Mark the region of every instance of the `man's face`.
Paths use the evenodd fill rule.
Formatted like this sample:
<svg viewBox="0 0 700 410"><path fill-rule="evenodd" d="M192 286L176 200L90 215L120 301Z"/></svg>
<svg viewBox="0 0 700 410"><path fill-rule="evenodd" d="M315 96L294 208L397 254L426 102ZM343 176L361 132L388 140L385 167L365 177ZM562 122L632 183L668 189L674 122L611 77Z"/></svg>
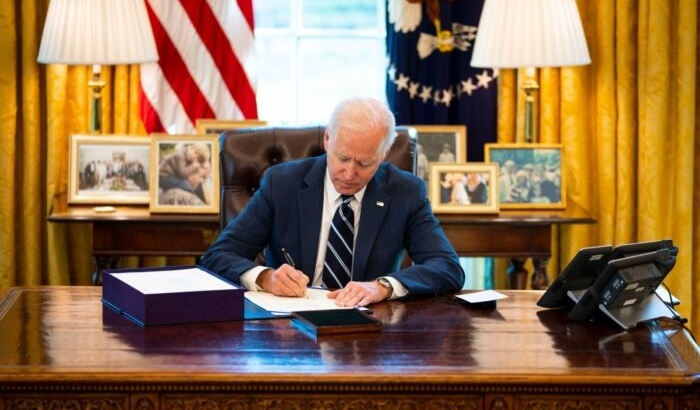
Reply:
<svg viewBox="0 0 700 410"><path fill-rule="evenodd" d="M345 195L353 195L360 190L365 187L374 174L385 157L379 148L383 140L383 136L380 132L373 135L365 133L353 135L353 131L341 130L336 138L331 140L326 133L324 140L324 145L328 155L328 168L330 177L336 191Z"/></svg>
<svg viewBox="0 0 700 410"><path fill-rule="evenodd" d="M198 167L196 171L190 174L187 178L190 184L195 188L202 184L210 175L211 169L209 163L205 163Z"/></svg>

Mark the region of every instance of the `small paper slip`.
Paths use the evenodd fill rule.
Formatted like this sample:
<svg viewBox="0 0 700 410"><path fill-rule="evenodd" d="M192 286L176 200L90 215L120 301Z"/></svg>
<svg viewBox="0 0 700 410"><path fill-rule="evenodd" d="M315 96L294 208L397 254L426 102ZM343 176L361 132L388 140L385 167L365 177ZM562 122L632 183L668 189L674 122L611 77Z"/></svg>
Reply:
<svg viewBox="0 0 700 410"><path fill-rule="evenodd" d="M494 301L501 299L507 298L507 295L502 294L498 292L490 290L483 291L472 293L456 295L455 297L463 300L470 303L478 303Z"/></svg>
<svg viewBox="0 0 700 410"><path fill-rule="evenodd" d="M345 307L336 306L334 299L327 298L328 290L317 288L308 288L306 292L306 296L300 297L287 297L277 296L267 292L246 291L244 295L246 299L271 313L278 315L289 315L291 312L300 311L338 309L349 309Z"/></svg>

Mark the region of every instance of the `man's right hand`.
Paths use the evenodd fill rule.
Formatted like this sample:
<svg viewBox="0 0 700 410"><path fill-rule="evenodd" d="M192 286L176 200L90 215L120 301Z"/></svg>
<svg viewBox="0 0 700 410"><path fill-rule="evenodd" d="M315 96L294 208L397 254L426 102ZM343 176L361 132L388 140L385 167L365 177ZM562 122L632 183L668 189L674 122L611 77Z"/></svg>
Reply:
<svg viewBox="0 0 700 410"><path fill-rule="evenodd" d="M280 296L301 297L305 295L309 279L304 273L287 264L283 264L277 270L267 269L261 272L256 280L256 284L261 287L264 291Z"/></svg>

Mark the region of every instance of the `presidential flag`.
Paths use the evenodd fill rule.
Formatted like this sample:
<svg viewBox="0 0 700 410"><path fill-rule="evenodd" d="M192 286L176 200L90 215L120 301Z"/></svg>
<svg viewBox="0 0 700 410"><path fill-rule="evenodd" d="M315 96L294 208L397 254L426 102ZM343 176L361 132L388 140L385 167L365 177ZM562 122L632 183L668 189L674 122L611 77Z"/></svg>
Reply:
<svg viewBox="0 0 700 410"><path fill-rule="evenodd" d="M397 124L408 125L467 125L467 161L484 161L484 143L496 141L497 119L497 70L470 67L470 62L484 0L389 0L387 7L387 47L389 58L387 85L387 99L396 116Z"/></svg>
<svg viewBox="0 0 700 410"><path fill-rule="evenodd" d="M257 118L257 109L251 65L254 48L254 26L252 0L145 0L150 21L159 55L159 62L141 65L141 86L140 103L141 117L148 132L166 132L172 134L194 133L196 120L200 118L214 118L232 120Z"/></svg>

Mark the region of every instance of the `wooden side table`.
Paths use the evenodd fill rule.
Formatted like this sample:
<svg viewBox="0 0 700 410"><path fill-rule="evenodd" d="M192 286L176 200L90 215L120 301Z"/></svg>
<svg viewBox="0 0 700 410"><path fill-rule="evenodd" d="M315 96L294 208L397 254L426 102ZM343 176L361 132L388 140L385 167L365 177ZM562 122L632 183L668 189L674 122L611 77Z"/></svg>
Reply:
<svg viewBox="0 0 700 410"><path fill-rule="evenodd" d="M113 213L98 213L90 206L70 206L49 215L48 221L58 223L92 223L93 241L92 255L95 262L93 284L101 284L101 271L113 267L120 256L201 256L219 235L219 215L179 214L151 214L146 206L118 206ZM543 272L546 280L546 265L551 253L551 232L553 226L564 224L594 224L596 219L570 200L566 210L540 210L534 211L510 210L491 215L480 215L437 214L444 231L460 256L499 256L510 257L513 264L511 268L512 288L525 288L527 273L522 267L523 258L533 257L538 268L534 275L541 278Z"/></svg>
<svg viewBox="0 0 700 410"><path fill-rule="evenodd" d="M49 222L64 223L88 223L92 225L93 237L92 254L95 265L95 270L92 275L92 282L96 285L101 284L101 271L115 266L120 256L201 256L217 237L219 230L218 215L182 214L151 214L147 207L131 206L117 206L115 212L107 213L96 213L92 207L78 206L71 206L62 212L55 212L48 217Z"/></svg>
<svg viewBox="0 0 700 410"><path fill-rule="evenodd" d="M523 266L528 257L532 258L535 269L530 278L531 288L536 289L544 289L548 285L547 266L551 253L551 236L553 226L569 224L593 224L597 222L586 210L569 198L567 208L559 210L505 210L493 215L482 215L436 214L446 234L460 256L489 256L510 258L510 265L508 269L509 287L513 289L525 289L528 273Z"/></svg>

